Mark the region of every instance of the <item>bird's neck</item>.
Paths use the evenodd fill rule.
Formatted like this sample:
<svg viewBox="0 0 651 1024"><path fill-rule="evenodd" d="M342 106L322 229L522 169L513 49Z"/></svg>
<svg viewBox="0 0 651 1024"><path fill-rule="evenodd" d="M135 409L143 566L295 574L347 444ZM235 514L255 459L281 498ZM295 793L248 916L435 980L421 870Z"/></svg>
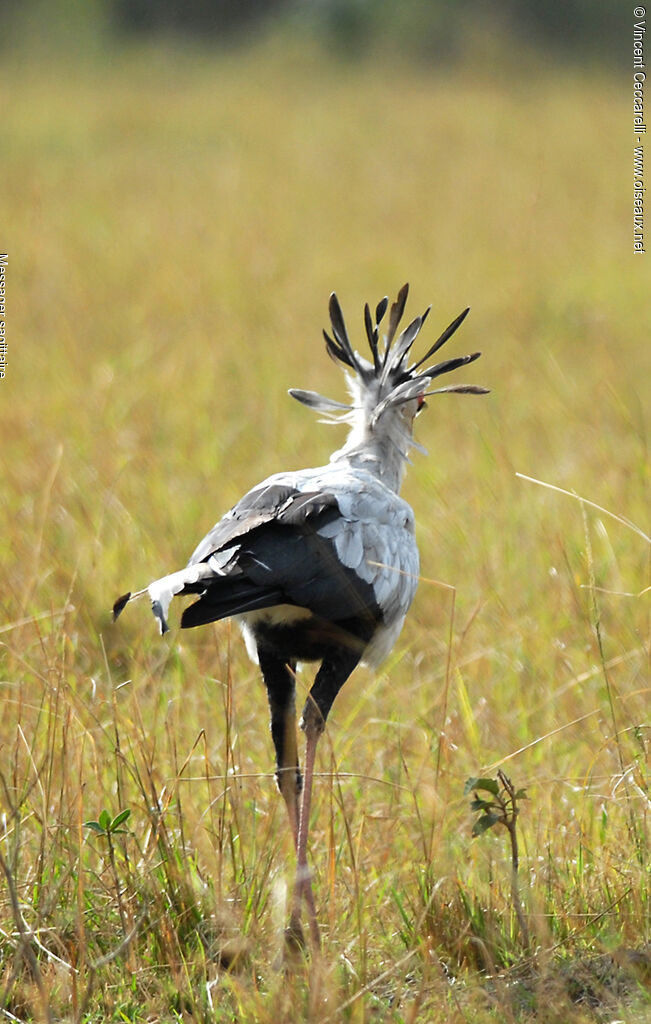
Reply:
<svg viewBox="0 0 651 1024"><path fill-rule="evenodd" d="M344 447L331 456L331 462L345 462L353 468L366 471L374 475L395 493L399 493L407 462L407 458L398 445L386 435L378 438L367 438L359 442L352 433Z"/></svg>

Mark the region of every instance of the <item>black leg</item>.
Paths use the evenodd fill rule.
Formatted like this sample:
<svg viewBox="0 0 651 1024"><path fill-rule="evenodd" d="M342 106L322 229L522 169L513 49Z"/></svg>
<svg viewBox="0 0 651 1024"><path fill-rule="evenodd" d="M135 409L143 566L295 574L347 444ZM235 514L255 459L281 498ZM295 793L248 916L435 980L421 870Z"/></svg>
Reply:
<svg viewBox="0 0 651 1024"><path fill-rule="evenodd" d="M304 895L308 904L309 923L313 946L318 949L320 944L318 924L314 908L309 868L307 862L307 848L313 772L318 741L325 727L326 719L337 694L360 660L359 650L338 649L325 658L318 672L304 708L300 724L306 735L305 774L299 821L297 852L297 868L290 931L300 935L301 902Z"/></svg>
<svg viewBox="0 0 651 1024"><path fill-rule="evenodd" d="M278 787L286 804L295 842L297 838L298 824L297 808L301 782L301 777L298 764L295 699L295 663L287 662L262 648L258 648L258 653L260 666L267 691L270 711L271 732L275 750L277 767L276 776Z"/></svg>
<svg viewBox="0 0 651 1024"><path fill-rule="evenodd" d="M307 738L314 729L319 737L324 729L327 718L337 694L360 661L361 652L357 644L351 644L350 648L344 647L333 650L325 657L317 674L305 704L300 724Z"/></svg>
<svg viewBox="0 0 651 1024"><path fill-rule="evenodd" d="M261 647L258 651L259 663L267 690L270 710L271 730L276 756L277 767L276 776L278 787L286 805L295 847L298 851L299 815L299 796L302 781L298 763L295 700L295 662L285 661ZM300 921L292 919L292 924L288 930L287 939L290 946L304 947L304 942ZM304 891L311 922L317 920L313 891L308 877Z"/></svg>

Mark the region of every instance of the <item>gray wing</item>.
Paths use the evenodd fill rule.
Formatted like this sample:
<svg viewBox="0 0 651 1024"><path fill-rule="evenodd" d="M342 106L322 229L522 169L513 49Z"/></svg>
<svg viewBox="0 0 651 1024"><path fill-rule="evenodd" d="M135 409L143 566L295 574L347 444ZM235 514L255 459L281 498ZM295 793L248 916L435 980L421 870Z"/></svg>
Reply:
<svg viewBox="0 0 651 1024"><path fill-rule="evenodd" d="M357 572L356 567L362 560L361 540L353 541L354 559L350 541L342 559L335 538L346 533L347 522L342 515L336 494L322 490L300 490L286 483L273 482L261 486L248 493L210 532L194 552L187 571L195 570L198 563L205 564L212 574L209 580L201 579L202 592L199 600L183 612L181 624L184 628L280 604L289 604L305 608L334 623L362 617L372 623L381 622L382 614L372 583Z"/></svg>
<svg viewBox="0 0 651 1024"><path fill-rule="evenodd" d="M418 555L413 536L413 517L408 505L396 496L370 485L355 489L349 480L333 479L331 474L274 476L248 493L217 523L196 548L186 568L155 581L147 588L162 633L167 629L167 611L174 595L197 594L200 599L184 611L180 625L185 628L281 604L301 606L334 623L356 618L366 621L369 636L379 624L390 626L403 617L414 595L418 568ZM113 608L117 617L131 595L124 595Z"/></svg>
<svg viewBox="0 0 651 1024"><path fill-rule="evenodd" d="M250 491L214 526L198 545L189 560L188 565L207 560L212 555L230 546L251 532L272 522L282 523L287 526L307 524L319 516L325 522L340 515L334 495L319 490L303 492L287 483L267 482Z"/></svg>
<svg viewBox="0 0 651 1024"><path fill-rule="evenodd" d="M372 587L376 602L382 610L383 621L387 624L399 617L404 617L413 600L417 588L419 568L419 557L414 535L413 514L407 504L399 498L375 506L377 513L365 494L349 503L344 503L346 514L341 516L337 523L326 523L320 529L321 537L332 539L340 561L355 571L356 575Z"/></svg>

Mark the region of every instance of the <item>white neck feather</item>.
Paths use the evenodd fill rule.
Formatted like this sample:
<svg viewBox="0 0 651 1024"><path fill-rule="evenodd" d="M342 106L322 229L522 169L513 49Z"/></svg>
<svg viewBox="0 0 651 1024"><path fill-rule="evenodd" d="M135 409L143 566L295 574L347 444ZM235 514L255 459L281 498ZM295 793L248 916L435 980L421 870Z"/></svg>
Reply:
<svg viewBox="0 0 651 1024"><path fill-rule="evenodd" d="M372 418L378 399L373 389L363 390L354 379L349 379L349 385L354 402L354 409L345 417L351 425L350 433L343 447L331 456L331 462L346 461L352 466L364 469L378 477L393 491L399 492L408 461L409 448L413 445L412 432L413 420L418 405L415 401L388 408L372 426Z"/></svg>

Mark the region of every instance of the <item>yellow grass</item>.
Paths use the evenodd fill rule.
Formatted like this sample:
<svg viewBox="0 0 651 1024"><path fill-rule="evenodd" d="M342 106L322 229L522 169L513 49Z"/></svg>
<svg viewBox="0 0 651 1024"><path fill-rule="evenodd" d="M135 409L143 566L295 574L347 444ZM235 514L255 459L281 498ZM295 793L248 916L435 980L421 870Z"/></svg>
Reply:
<svg viewBox="0 0 651 1024"><path fill-rule="evenodd" d="M219 59L160 50L69 66L61 61L24 68L4 107L2 183L6 269L7 376L0 383L3 478L0 771L4 814L0 846L7 885L0 894L0 991L9 1020L385 1021L591 1020L625 1005L626 1020L648 1019L649 865L649 587L648 264L632 252L628 94L623 82L562 70L494 74L467 66L441 71L379 63L333 65L311 51L277 44ZM433 303L428 336L472 305L453 352L484 351L464 379L491 387L490 397L439 396L417 423L429 457L416 456L403 492L416 509L423 579L400 643L378 676L359 669L336 702L319 756L311 851L324 944L323 962L284 973L277 967L294 858L275 786L264 689L229 624L159 638L145 604L133 606L114 627L108 612L118 594L183 565L196 542L245 489L276 469L320 464L341 439L284 394L293 385L343 397L343 383L319 340L329 291L336 289L361 346L362 308L409 279L414 313ZM513 904L506 832L474 838L465 780L500 767L529 794L519 816L520 888L533 944L524 950ZM83 825L103 811L132 813L112 842Z"/></svg>

